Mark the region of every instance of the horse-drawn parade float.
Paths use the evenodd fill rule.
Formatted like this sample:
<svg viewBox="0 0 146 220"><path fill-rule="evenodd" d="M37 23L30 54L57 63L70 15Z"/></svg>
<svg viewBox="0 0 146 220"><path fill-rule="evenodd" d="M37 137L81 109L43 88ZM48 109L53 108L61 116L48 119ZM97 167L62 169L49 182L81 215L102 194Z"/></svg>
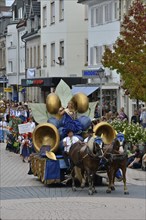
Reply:
<svg viewBox="0 0 146 220"><path fill-rule="evenodd" d="M88 131L92 126L92 120L94 116L94 110L97 103L93 102L89 103L88 98L84 93L79 93L72 95L70 88L62 80L56 88L55 93L51 93L47 96L46 105L42 104L37 104L43 113L42 117L40 121L44 121L39 123L33 132L33 143L36 153L32 154L30 158L30 168L33 175L38 177L43 184L66 183L71 179L72 185L72 189L76 191L75 182L80 183L81 188L88 184L89 188L88 192L90 195L96 192L94 185L94 180L101 181L101 177L98 176L98 170L100 173L100 168L104 163L109 181L107 192L108 193L115 189L114 182L115 174L119 168L122 170L124 186L124 194L129 194L126 185L126 166L127 154L125 150L120 151L121 147L124 147L124 140L122 135L118 136L112 126L106 122L101 122L93 127L93 135L86 144L84 141L86 137L87 139ZM72 145L69 152L69 161L70 163L68 175L65 174L68 168L64 160L63 153L64 149L63 140L67 135L69 130L73 131L74 136L78 137L79 141L73 144ZM36 111L36 104L30 104L33 113L34 110L34 119L38 121L37 118L39 113L35 113L34 108ZM60 114L63 110L64 114Z"/></svg>
<svg viewBox="0 0 146 220"><path fill-rule="evenodd" d="M112 125L104 121L100 122L95 125L91 122L94 117L94 112L97 102L89 102L88 97L83 93L76 93L74 96L68 86L62 79L56 88L55 92L51 93L47 96L46 103L29 103L29 108L31 108L33 117L37 124L32 134L32 142L36 153L32 153L29 160L30 164L30 170L33 175L38 177L41 182L46 185L62 183L67 185L70 181L73 190L76 190L76 183L82 187L87 186L89 187L88 194L91 195L96 192L95 188L96 182L100 182L102 179L100 172L102 167L104 166L104 171L107 175L108 181L109 183L106 192L110 194L112 190L115 190L115 183L114 183L116 174L120 169L122 172L122 177L124 185L124 194L128 194L126 183L127 148L125 144L124 134L116 132ZM68 159L69 166L67 166L64 156L64 140L70 131L71 131L78 141L71 144L70 150L67 152L68 156L67 161ZM89 130L92 130L92 135L89 136Z"/></svg>

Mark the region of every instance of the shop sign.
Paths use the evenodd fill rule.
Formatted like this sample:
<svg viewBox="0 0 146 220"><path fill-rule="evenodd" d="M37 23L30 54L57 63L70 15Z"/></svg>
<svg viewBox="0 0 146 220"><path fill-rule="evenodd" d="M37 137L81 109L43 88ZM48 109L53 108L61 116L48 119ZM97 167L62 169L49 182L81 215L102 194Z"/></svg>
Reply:
<svg viewBox="0 0 146 220"><path fill-rule="evenodd" d="M12 92L12 88L4 88L4 92Z"/></svg>
<svg viewBox="0 0 146 220"><path fill-rule="evenodd" d="M44 82L45 81L40 79L36 79L34 80L26 80L26 85L42 85Z"/></svg>
<svg viewBox="0 0 146 220"><path fill-rule="evenodd" d="M99 77L99 72L101 72L97 69L95 70L83 70L82 73L82 77L85 78L95 78Z"/></svg>

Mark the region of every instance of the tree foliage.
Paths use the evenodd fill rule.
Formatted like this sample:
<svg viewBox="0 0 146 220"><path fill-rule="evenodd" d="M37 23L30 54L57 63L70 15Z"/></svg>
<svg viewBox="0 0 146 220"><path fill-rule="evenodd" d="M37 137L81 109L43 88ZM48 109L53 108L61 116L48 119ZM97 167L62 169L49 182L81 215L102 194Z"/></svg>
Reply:
<svg viewBox="0 0 146 220"><path fill-rule="evenodd" d="M105 46L105 51L102 58L102 64L106 67L110 68L112 70L117 70L117 73L120 73L123 81L123 88L128 90L130 97L141 100L146 101L146 5L139 0L135 0L129 10L127 15L124 15L123 21L121 25L120 37L118 37L114 45L112 50Z"/></svg>

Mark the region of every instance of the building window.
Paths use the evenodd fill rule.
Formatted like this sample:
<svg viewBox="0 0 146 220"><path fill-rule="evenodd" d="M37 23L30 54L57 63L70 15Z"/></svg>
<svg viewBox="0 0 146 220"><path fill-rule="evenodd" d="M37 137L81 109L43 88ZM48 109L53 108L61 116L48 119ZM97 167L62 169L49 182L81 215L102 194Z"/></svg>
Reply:
<svg viewBox="0 0 146 220"><path fill-rule="evenodd" d="M104 6L104 21L107 22L111 22L112 20L112 2L109 3Z"/></svg>
<svg viewBox="0 0 146 220"><path fill-rule="evenodd" d="M86 38L85 43L85 65L88 65L88 40Z"/></svg>
<svg viewBox="0 0 146 220"><path fill-rule="evenodd" d="M51 24L55 23L55 1L51 1L50 6L50 12L51 20Z"/></svg>
<svg viewBox="0 0 146 220"><path fill-rule="evenodd" d="M14 72L13 71L13 62L12 61L8 61L9 74L10 73Z"/></svg>
<svg viewBox="0 0 146 220"><path fill-rule="evenodd" d="M103 6L99 6L99 7L95 9L95 25L99 25L103 24Z"/></svg>
<svg viewBox="0 0 146 220"><path fill-rule="evenodd" d="M19 8L18 11L18 18L21 19L23 18L23 13L22 8Z"/></svg>
<svg viewBox="0 0 146 220"><path fill-rule="evenodd" d="M59 0L59 20L64 20L64 0Z"/></svg>
<svg viewBox="0 0 146 220"><path fill-rule="evenodd" d="M123 20L123 16L125 12L124 8L125 10L125 6L124 1L119 1L119 20L122 21Z"/></svg>
<svg viewBox="0 0 146 220"><path fill-rule="evenodd" d="M15 11L12 11L12 18L14 22L15 19Z"/></svg>
<svg viewBox="0 0 146 220"><path fill-rule="evenodd" d="M30 67L32 67L32 48L30 48Z"/></svg>
<svg viewBox="0 0 146 220"><path fill-rule="evenodd" d="M94 61L93 62L94 52L94 47L91 47L90 50L90 65L93 65Z"/></svg>
<svg viewBox="0 0 146 220"><path fill-rule="evenodd" d="M92 8L91 11L91 26L94 26L94 8Z"/></svg>
<svg viewBox="0 0 146 220"><path fill-rule="evenodd" d="M119 19L119 15L120 11L119 9L120 5L119 7L119 2L117 1L113 1L115 2L111 2L100 5L97 7L93 7L91 10L91 15L90 13L91 21L91 26L100 25L104 24L105 23L111 22L115 20Z"/></svg>
<svg viewBox="0 0 146 220"><path fill-rule="evenodd" d="M2 58L1 61L1 67L5 67L5 49L2 48L0 56Z"/></svg>
<svg viewBox="0 0 146 220"><path fill-rule="evenodd" d="M116 2L114 4L114 20L120 19L119 18L119 4L120 3Z"/></svg>
<svg viewBox="0 0 146 220"><path fill-rule="evenodd" d="M60 41L60 57L62 58L62 62L64 59L64 41Z"/></svg>
<svg viewBox="0 0 146 220"><path fill-rule="evenodd" d="M36 47L34 47L34 67L36 67Z"/></svg>
<svg viewBox="0 0 146 220"><path fill-rule="evenodd" d="M85 20L88 20L88 5L85 5L84 12Z"/></svg>
<svg viewBox="0 0 146 220"><path fill-rule="evenodd" d="M40 46L38 46L38 59L37 62L39 68L40 66Z"/></svg>
<svg viewBox="0 0 146 220"><path fill-rule="evenodd" d="M47 46L45 45L43 45L43 67L46 67L47 65Z"/></svg>
<svg viewBox="0 0 146 220"><path fill-rule="evenodd" d="M101 63L102 56L103 52L103 47L102 46L98 46L96 47L95 48L95 56L96 60L95 63L97 64Z"/></svg>
<svg viewBox="0 0 146 220"><path fill-rule="evenodd" d="M26 54L26 68L29 68L29 49L27 47Z"/></svg>
<svg viewBox="0 0 146 220"><path fill-rule="evenodd" d="M55 43L52 43L51 46L51 66L55 66Z"/></svg>
<svg viewBox="0 0 146 220"><path fill-rule="evenodd" d="M43 8L43 27L46 27L47 25L47 7L45 5Z"/></svg>

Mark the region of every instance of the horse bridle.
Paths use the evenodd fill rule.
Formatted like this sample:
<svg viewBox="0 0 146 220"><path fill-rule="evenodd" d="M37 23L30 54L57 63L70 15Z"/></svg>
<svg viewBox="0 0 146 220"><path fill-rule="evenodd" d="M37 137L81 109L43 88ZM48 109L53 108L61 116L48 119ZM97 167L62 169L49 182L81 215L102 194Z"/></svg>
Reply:
<svg viewBox="0 0 146 220"><path fill-rule="evenodd" d="M85 151L87 152L83 158L83 159L87 157L88 156L93 159L96 160L100 160L101 158L97 155L93 153L92 152L87 144Z"/></svg>

